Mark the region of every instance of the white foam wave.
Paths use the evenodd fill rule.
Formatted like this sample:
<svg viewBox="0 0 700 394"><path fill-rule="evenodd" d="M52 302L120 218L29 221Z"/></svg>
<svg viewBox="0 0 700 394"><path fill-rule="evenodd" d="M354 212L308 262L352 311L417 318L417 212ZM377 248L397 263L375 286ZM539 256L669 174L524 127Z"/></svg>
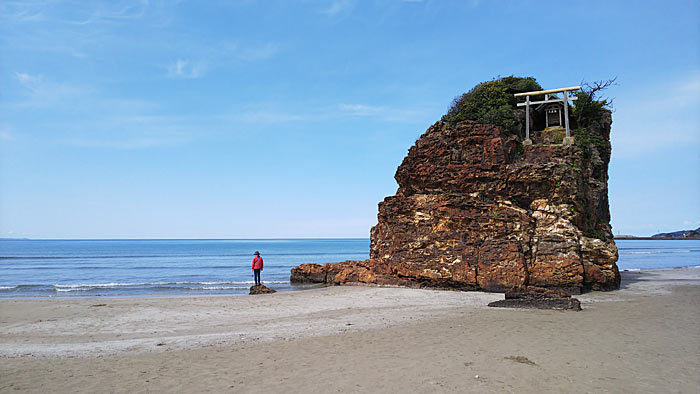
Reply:
<svg viewBox="0 0 700 394"><path fill-rule="evenodd" d="M690 253L694 251L689 250L685 250L665 251L659 250L657 251L620 251L620 254L640 255L653 254L667 254L686 253Z"/></svg>
<svg viewBox="0 0 700 394"><path fill-rule="evenodd" d="M79 283L68 285L62 285L56 284L52 286L57 289L77 289L94 288L117 287L157 286L182 285L199 285L208 286L215 285L213 286L238 285L247 285L255 283L251 280L246 281L234 282L148 282L126 283ZM269 281L263 281L263 283L272 284L288 284L290 281L273 280ZM4 287L0 287L1 290Z"/></svg>
<svg viewBox="0 0 700 394"><path fill-rule="evenodd" d="M63 289L84 288L92 288L115 287L138 286L150 285L148 283L97 283L95 284L76 284L64 285L54 284L53 287L57 289Z"/></svg>
<svg viewBox="0 0 700 394"><path fill-rule="evenodd" d="M241 286L206 286L202 287L187 287L184 289L195 290L247 290L248 288L249 287Z"/></svg>
<svg viewBox="0 0 700 394"><path fill-rule="evenodd" d="M124 288L127 287L144 287L173 286L173 289L179 288L196 290L199 289L216 290L235 289L246 289L240 285L250 285L254 283L253 281L228 281L206 282L200 282L182 281L180 282L148 282L126 283L94 283L72 284L54 284L53 287L57 292L88 291L94 289ZM262 281L266 284L289 284L289 281ZM0 286L0 290L5 289L11 289L17 286L10 287Z"/></svg>
<svg viewBox="0 0 700 394"><path fill-rule="evenodd" d="M58 292L67 292L82 291L86 291L91 289L89 288L60 288L55 290Z"/></svg>
<svg viewBox="0 0 700 394"><path fill-rule="evenodd" d="M255 282L251 280L249 281L244 281L222 282L187 282L184 284L191 284L214 285L224 285L228 284L233 285L240 284L238 285L245 284L252 284ZM287 281L263 281L263 283L270 284L288 284L291 282Z"/></svg>
<svg viewBox="0 0 700 394"><path fill-rule="evenodd" d="M8 290L17 288L17 286L0 286L0 290Z"/></svg>

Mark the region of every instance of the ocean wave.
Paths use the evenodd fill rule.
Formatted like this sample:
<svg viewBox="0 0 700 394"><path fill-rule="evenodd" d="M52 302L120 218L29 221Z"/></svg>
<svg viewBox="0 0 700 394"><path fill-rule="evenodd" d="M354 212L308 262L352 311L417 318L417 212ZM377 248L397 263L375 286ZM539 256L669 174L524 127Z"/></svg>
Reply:
<svg viewBox="0 0 700 394"><path fill-rule="evenodd" d="M90 283L68 284L54 284L53 287L59 289L82 288L99 288L122 287L143 287L177 285L203 285L239 285L252 284L255 282L251 280L249 281L170 281L148 282L122 283ZM264 283L273 284L287 284L291 282L287 281L263 281ZM44 285L35 285L38 286L46 286Z"/></svg>
<svg viewBox="0 0 700 394"><path fill-rule="evenodd" d="M59 270L71 271L94 270L113 270L117 269L122 270L172 270L170 271L186 269L191 267L174 264L170 266L125 266L121 267L107 266L96 266L74 265L55 265L33 266L24 266L20 265L12 267L2 267L2 270L22 271L27 270L50 270L54 271ZM197 269L238 269L247 267L247 262L245 266L224 265L212 266L196 266Z"/></svg>
<svg viewBox="0 0 700 394"><path fill-rule="evenodd" d="M91 284L53 285L53 291L61 293L80 292L103 291L114 290L118 292L120 288L124 291L132 290L173 291L177 290L182 291L233 290L246 290L255 282L251 281L244 281L240 282L160 282L138 283L115 283ZM289 281L264 281L265 284L289 284Z"/></svg>
<svg viewBox="0 0 700 394"><path fill-rule="evenodd" d="M158 258L186 258L219 257L225 258L234 257L249 257L253 255L249 253L241 254L233 254L218 253L214 254L155 254L133 255L71 255L53 256L49 255L27 256L16 255L8 256L0 256L0 260L54 260L77 259L81 260L92 259L125 259ZM357 252L336 251L328 253L310 252L286 253L267 253L263 256L272 256L276 257L283 256L344 256L367 255L367 252Z"/></svg>
<svg viewBox="0 0 700 394"><path fill-rule="evenodd" d="M52 285L54 288L59 289L85 288L102 288L117 287L121 287L142 286L152 284L158 284L156 283L95 283L93 284L56 284Z"/></svg>
<svg viewBox="0 0 700 394"><path fill-rule="evenodd" d="M690 250L666 250L644 251L632 251L620 250L620 254L633 255L659 254L670 254L687 253L691 253L696 252L698 251Z"/></svg>
<svg viewBox="0 0 700 394"><path fill-rule="evenodd" d="M190 290L245 290L250 289L246 286L206 286L204 287L185 287L185 289Z"/></svg>
<svg viewBox="0 0 700 394"><path fill-rule="evenodd" d="M52 289L51 285L29 284L22 284L24 285L4 286L0 286L0 290L8 291L9 290L14 290L39 289L44 288L48 289Z"/></svg>

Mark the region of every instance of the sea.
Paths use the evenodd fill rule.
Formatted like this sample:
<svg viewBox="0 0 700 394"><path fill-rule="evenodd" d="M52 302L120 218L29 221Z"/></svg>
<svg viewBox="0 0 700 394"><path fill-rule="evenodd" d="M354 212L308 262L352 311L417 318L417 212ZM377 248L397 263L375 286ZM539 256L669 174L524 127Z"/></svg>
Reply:
<svg viewBox="0 0 700 394"><path fill-rule="evenodd" d="M290 268L305 263L323 263L350 260L363 260L369 257L369 239L346 239L176 240L0 240L0 298L100 296L151 296L240 295L247 294L252 283L251 264L254 251L259 251L264 260L263 284L278 291L301 290L309 287L290 284ZM620 270L662 269L700 266L700 240L618 240Z"/></svg>

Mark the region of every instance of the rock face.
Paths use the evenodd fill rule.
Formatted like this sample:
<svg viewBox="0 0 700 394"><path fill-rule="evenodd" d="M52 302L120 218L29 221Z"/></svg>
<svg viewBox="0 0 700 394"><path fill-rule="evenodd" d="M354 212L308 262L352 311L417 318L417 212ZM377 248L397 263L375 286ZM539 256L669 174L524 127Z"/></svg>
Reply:
<svg viewBox="0 0 700 394"><path fill-rule="evenodd" d="M255 285L250 287L249 295L267 294L276 292L276 290L272 289L269 288L264 285L260 284L261 285Z"/></svg>
<svg viewBox="0 0 700 394"><path fill-rule="evenodd" d="M602 122L575 137L575 145L543 144L533 135L534 145L523 146L518 136L506 134L500 127L465 121L452 126L439 122L430 127L409 151L395 175L399 188L396 195L385 198L379 205L378 222L371 230L370 259L320 265L306 263L291 270L291 281L335 284L356 283L479 290L502 292L514 287L531 286L562 289L571 295L586 290L610 290L619 288L620 278L616 263L618 256L611 232L607 187L607 169L610 156L609 137L611 118L608 112Z"/></svg>

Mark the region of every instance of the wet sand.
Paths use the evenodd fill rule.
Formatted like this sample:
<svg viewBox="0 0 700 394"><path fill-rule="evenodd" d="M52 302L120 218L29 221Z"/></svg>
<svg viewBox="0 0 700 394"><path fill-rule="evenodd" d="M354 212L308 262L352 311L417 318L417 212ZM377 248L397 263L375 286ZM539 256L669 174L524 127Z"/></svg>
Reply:
<svg viewBox="0 0 700 394"><path fill-rule="evenodd" d="M502 294L349 286L255 296L220 297L118 298L97 297L0 301L0 392L73 393L114 392L363 392L624 393L698 393L700 387L700 269L624 272L622 289L611 293L593 292L578 297L582 302L583 312L486 308L487 302L503 298Z"/></svg>

